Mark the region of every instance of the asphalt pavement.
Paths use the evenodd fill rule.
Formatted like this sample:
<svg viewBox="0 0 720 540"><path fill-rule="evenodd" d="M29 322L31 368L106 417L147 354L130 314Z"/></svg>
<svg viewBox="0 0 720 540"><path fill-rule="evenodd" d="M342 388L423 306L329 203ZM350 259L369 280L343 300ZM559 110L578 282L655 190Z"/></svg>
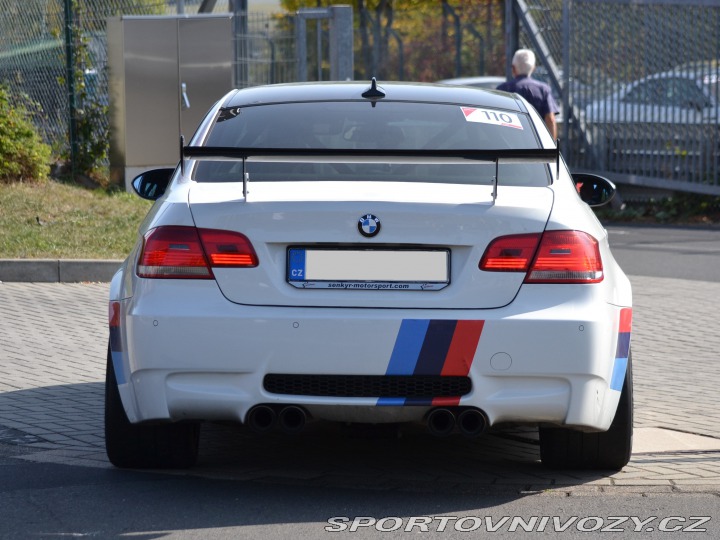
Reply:
<svg viewBox="0 0 720 540"><path fill-rule="evenodd" d="M615 256L630 275L634 291L633 350L635 385L635 445L631 463L619 473L573 473L545 470L541 465L534 431L516 426L494 431L476 441L455 437L436 439L421 431L380 429L350 430L341 427L317 425L294 437L281 434L257 436L235 426L209 424L202 427L200 464L186 474L207 478L328 488L343 487L406 490L469 491L491 486L523 492L600 493L628 490L657 493L688 492L720 493L720 404L716 398L720 375L717 308L720 292L720 255L720 231L610 227L610 236ZM104 453L102 428L108 283L97 281L98 275L76 275L80 282L36 282L28 268L18 280L0 282L0 456L29 463L60 464L111 470ZM676 277L663 275L671 267Z"/></svg>
<svg viewBox="0 0 720 540"><path fill-rule="evenodd" d="M671 227L614 225L607 227L613 254L628 275L662 277L688 280L720 282L720 228L684 227Z"/></svg>

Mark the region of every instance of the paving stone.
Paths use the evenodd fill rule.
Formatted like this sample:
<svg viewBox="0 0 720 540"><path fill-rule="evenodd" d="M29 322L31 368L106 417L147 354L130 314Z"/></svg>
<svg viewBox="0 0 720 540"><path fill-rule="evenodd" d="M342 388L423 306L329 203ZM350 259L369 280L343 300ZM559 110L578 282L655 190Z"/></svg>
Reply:
<svg viewBox="0 0 720 540"><path fill-rule="evenodd" d="M672 484L671 480L667 478L655 479L636 478L634 479L615 479L613 482L613 486L651 486L664 485L671 486Z"/></svg>
<svg viewBox="0 0 720 540"><path fill-rule="evenodd" d="M645 453L634 457L622 473L553 472L540 467L536 433L519 428L487 437L477 445L425 441L433 450L408 466L407 456L387 453L387 464L352 463L355 474L349 474L342 456L312 461L323 455L322 440L301 442L305 462L291 459L289 451L273 446L271 441L254 438L222 428L203 429L200 466L194 474L214 474L220 477L302 481L325 485L354 483L360 486L378 484L373 478L386 475L385 489L395 489L407 482L419 487L437 485L467 489L480 486L548 492L556 496L579 496L609 492L647 493L677 491L720 492L720 452ZM22 439L31 452L22 459L109 468L103 449L103 407L108 284L0 283L0 434L4 428L9 438ZM632 350L635 385L636 427L656 427L720 438L720 402L715 397L720 378L720 334L715 330L720 284L631 276L634 293ZM438 465L436 455L445 452L446 462ZM412 474L419 465L427 471L422 475Z"/></svg>
<svg viewBox="0 0 720 540"><path fill-rule="evenodd" d="M720 486L720 476L715 478L689 479L679 479L674 482L677 485L688 486L693 485L716 486Z"/></svg>

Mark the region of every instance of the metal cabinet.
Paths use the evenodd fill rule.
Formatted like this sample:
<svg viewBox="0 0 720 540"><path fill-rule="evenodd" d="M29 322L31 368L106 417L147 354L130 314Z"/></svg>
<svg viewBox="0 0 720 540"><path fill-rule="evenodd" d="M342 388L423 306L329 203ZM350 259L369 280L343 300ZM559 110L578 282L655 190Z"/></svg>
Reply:
<svg viewBox="0 0 720 540"><path fill-rule="evenodd" d="M233 45L232 40L232 17L227 15L170 16L129 16L109 18L107 27L110 105L110 172L112 181L129 189L132 178L144 170L159 167L174 167L179 159L179 138L181 134L189 139L210 107L232 88Z"/></svg>

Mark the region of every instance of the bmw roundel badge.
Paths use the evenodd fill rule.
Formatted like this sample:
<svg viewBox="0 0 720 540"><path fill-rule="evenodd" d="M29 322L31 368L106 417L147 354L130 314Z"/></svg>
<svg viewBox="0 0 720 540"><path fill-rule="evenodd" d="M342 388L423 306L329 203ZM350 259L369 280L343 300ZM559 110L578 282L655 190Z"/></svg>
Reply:
<svg viewBox="0 0 720 540"><path fill-rule="evenodd" d="M358 224L358 230L362 236L370 238L376 236L379 232L381 227L380 220L374 215L370 214L366 214L359 219Z"/></svg>

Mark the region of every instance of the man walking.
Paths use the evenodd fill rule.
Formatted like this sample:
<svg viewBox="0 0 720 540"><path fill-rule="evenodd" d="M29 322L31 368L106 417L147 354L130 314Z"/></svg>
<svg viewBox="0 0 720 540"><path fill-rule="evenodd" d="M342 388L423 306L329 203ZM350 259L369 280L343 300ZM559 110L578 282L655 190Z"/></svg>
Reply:
<svg viewBox="0 0 720 540"><path fill-rule="evenodd" d="M549 85L530 77L536 66L536 56L530 49L520 49L515 52L512 62L512 70L513 80L500 84L496 89L508 92L517 93L527 100L534 107L544 120L547 127L554 140L557 140L557 126L554 114L560 112Z"/></svg>

